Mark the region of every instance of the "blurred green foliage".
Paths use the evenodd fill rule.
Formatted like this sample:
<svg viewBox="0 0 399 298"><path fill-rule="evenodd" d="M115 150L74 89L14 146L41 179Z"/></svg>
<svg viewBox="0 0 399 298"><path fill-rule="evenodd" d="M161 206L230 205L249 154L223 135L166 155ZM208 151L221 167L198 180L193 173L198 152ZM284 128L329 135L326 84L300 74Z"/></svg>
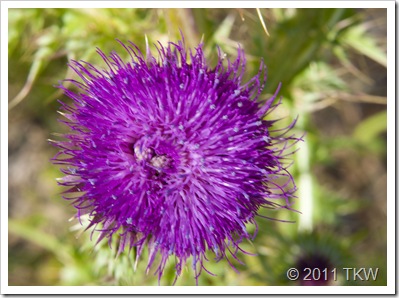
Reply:
<svg viewBox="0 0 399 298"><path fill-rule="evenodd" d="M72 59L82 60L106 67L96 52L97 47L108 53L113 50L128 57L116 40L132 41L144 51L147 37L151 47L158 41L178 40L182 31L187 46L194 47L203 39L206 56L215 64L217 56L216 44L230 57L234 58L238 45L244 48L248 62L246 79L256 74L262 58L268 68L268 79L265 88L265 98L274 92L279 82L284 83L281 92L284 101L277 112L282 127L299 115L295 133L305 135L291 169L298 184L298 199L293 206L303 214L284 211L261 211L262 215L296 222L292 223L259 219L259 233L253 243L244 242L242 248L258 256L240 255L246 265L236 264L240 274L235 273L226 261L206 263L206 267L218 276L214 277L203 272L199 280L199 285L299 285L286 278L286 269L297 266L303 256L311 259L321 255L333 267L379 267L378 281L345 281L341 271L336 285L386 285L386 279L386 68L386 10L380 9L260 9L270 35L266 35L256 9L9 9L9 175L9 285L158 285L157 277L145 272L145 255L134 272L134 251L115 257L116 239L111 250L106 241L95 247L88 231L75 239L80 230L66 220L74 214L74 209L62 200L54 179L61 174L48 160L55 154L55 149L44 144L51 132L66 130L56 122L57 98L68 101L54 86L61 80L75 76L65 65ZM160 284L170 285L175 279L172 259ZM176 285L195 285L193 273L186 269Z"/></svg>

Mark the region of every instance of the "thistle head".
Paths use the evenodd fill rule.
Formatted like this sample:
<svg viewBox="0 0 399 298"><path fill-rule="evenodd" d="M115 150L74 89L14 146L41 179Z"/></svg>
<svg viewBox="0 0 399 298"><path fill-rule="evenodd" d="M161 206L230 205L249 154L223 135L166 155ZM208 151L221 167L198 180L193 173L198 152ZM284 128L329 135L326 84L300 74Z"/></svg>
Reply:
<svg viewBox="0 0 399 298"><path fill-rule="evenodd" d="M73 196L66 196L77 209L77 216L87 213L90 217L90 225L100 232L99 240L120 235L119 252L135 247L138 259L145 246L149 249L148 270L155 262L160 280L169 256L175 256L177 277L181 272L184 264L190 257L197 278L204 267L205 251L213 251L218 260L231 256L235 259L243 239L254 237L247 232L246 224L256 224L255 219L262 208L290 208L295 186L285 161L291 139L294 143L298 138L286 134L294 123L281 133L273 130L274 121L268 114L279 105L275 102L276 94L265 102L259 99L266 79L265 66L261 63L259 73L247 82L242 81L246 63L243 50L239 47L235 61L226 60L219 49L219 62L212 68L206 61L201 43L194 51L187 51L182 41L157 47L159 59L155 59L148 48L146 58L133 43L121 44L131 57L125 62L116 52L107 56L98 49L109 69L101 69L85 62L71 61L70 66L80 77L79 81L69 80L79 91L73 91L62 85L58 87L74 102L70 105L62 103L64 122L71 132L64 135L64 140L55 142L60 151L54 159L54 163L62 164L64 176L59 183L68 187Z"/></svg>

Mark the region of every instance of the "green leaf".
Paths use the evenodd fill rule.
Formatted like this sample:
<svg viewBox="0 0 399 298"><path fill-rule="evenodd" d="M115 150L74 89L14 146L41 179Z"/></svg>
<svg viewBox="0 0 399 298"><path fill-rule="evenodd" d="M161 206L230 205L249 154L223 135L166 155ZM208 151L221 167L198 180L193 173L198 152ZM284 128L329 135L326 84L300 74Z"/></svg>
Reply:
<svg viewBox="0 0 399 298"><path fill-rule="evenodd" d="M304 90L324 94L328 92L340 90L345 90L347 87L345 82L337 75L336 70L332 68L329 64L321 61L309 63L309 65L302 73L298 74L293 83L295 87L298 87Z"/></svg>
<svg viewBox="0 0 399 298"><path fill-rule="evenodd" d="M60 261L66 264L72 262L72 258L71 253L69 247L62 243L55 237L40 230L41 229L36 228L27 222L23 222L11 219L9 219L8 224L8 228L9 232L20 237L37 245L53 253L58 257Z"/></svg>
<svg viewBox="0 0 399 298"><path fill-rule="evenodd" d="M383 111L369 117L358 124L353 133L353 137L359 142L363 144L369 144L375 140L378 136L382 132L386 131L387 127L387 111Z"/></svg>
<svg viewBox="0 0 399 298"><path fill-rule="evenodd" d="M367 34L365 27L361 25L357 25L349 29L342 35L340 39L342 43L347 45L351 47L360 53L366 56L380 64L386 67L387 65L387 60L386 53L376 44L375 40L371 36Z"/></svg>

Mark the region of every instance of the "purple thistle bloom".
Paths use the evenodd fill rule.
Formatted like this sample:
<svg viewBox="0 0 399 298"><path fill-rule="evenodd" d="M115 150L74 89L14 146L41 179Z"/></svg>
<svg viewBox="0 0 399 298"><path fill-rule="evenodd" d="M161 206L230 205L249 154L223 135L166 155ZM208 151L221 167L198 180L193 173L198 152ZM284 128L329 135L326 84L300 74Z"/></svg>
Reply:
<svg viewBox="0 0 399 298"><path fill-rule="evenodd" d="M101 70L88 63L73 61L70 66L80 77L82 82L70 80L81 92L75 93L63 86L59 86L73 101L73 105L62 104L67 120L63 121L73 132L64 135L66 140L53 143L62 150L53 158L55 163L69 166L61 170L65 175L58 184L70 187L67 193L75 193L70 199L78 210L76 215L90 214L90 227L95 226L100 232L99 241L105 237L120 236L119 252L136 247L136 262L147 244L149 253L147 271L151 268L156 256L160 255L157 272L160 279L169 256L176 256L176 273L178 277L186 261L191 257L197 281L204 266L205 252L210 249L216 256L216 261L226 258L234 269L227 256L227 251L235 259L243 239L255 237L247 232L246 224L251 223L256 226L255 218L261 208L290 208L290 199L294 197L295 185L285 162L289 140L298 141L294 136L284 136L294 123L277 135L271 134L274 121L263 119L280 103L274 104L276 95L261 104L258 100L266 80L265 67L262 62L258 74L247 83L241 83L246 63L243 50L239 49L236 61L225 60L219 49L219 63L212 69L207 63L200 44L194 53L186 51L181 40L178 44L169 43L167 47L158 46L159 61L153 57L148 48L146 58L133 43L122 45L131 56L131 61L125 62L114 52L109 57L97 50L108 66L108 70Z"/></svg>

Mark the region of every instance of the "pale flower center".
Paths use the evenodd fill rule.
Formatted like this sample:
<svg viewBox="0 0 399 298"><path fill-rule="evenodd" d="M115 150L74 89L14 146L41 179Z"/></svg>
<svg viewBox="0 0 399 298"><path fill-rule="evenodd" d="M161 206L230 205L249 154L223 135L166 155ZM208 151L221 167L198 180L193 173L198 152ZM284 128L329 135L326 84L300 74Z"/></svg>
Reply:
<svg viewBox="0 0 399 298"><path fill-rule="evenodd" d="M153 167L160 169L168 168L170 165L172 161L170 157L169 157L165 154L157 155L153 149L151 148L143 148L142 145L136 143L134 146L134 153L136 158L138 162L144 161L149 164Z"/></svg>

